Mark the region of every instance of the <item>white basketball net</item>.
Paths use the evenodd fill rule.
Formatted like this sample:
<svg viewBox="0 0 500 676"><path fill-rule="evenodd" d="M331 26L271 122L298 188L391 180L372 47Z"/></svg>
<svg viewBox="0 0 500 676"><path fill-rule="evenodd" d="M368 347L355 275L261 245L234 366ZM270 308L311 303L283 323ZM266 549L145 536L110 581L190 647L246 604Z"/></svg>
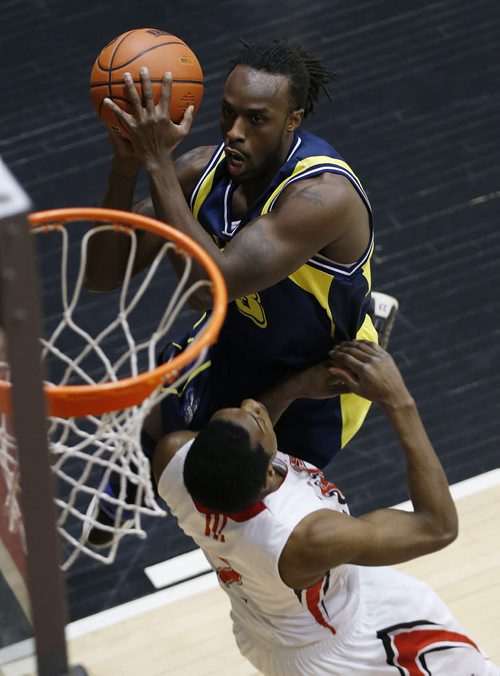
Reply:
<svg viewBox="0 0 500 676"><path fill-rule="evenodd" d="M4 482L5 512L8 516L8 527L11 532L19 532L23 538L24 536L22 529L22 516L19 503L17 497L19 493L19 467L17 457L16 443L9 426L7 416L0 414L0 471ZM4 349L3 340L3 336L0 331L0 377L4 380L9 380L9 372L7 363L2 361Z"/></svg>
<svg viewBox="0 0 500 676"><path fill-rule="evenodd" d="M140 404L126 409L97 416L91 415L80 418L49 418L48 437L52 460L52 469L57 480L58 529L64 544L65 559L62 567L65 571L73 564L80 552L105 563L113 563L121 539L130 536L147 537L141 521L143 515L162 516L166 515L156 501L151 479L150 464L141 447L141 432L144 420L160 400L177 389L205 358L206 348L181 377L164 388L160 386ZM76 316L83 285L89 239L99 233L115 229L113 225L102 225L88 232L82 239L76 280L71 285L68 276L69 238L65 226L58 225L56 230L61 238L60 286L62 314L61 319L49 337L41 340L43 364L57 365L60 375L54 385L96 384L116 381L127 376L133 376L157 366L157 354L175 320L187 305L189 297L202 286L211 285L205 280L186 287L192 265L191 257L186 254L184 272L160 317L153 334L138 339L130 315L139 310L148 289L168 251L177 247L166 240L138 288L131 289L132 270L137 247L137 234L132 228L124 228L130 239L130 252L123 284L120 290L116 316L96 335L92 336L80 325ZM11 531L22 531L23 526L20 509L19 476L15 440L10 431L8 417L0 413L0 466L7 489L6 503ZM94 549L86 542L86 532L96 525L115 534L110 549ZM111 506L116 512L113 525L107 526L96 521L96 510L86 514L92 501ZM120 490L116 498L104 491L111 473L119 475ZM136 487L135 503L131 504L125 501L127 481ZM8 381L8 366L0 353L0 377ZM75 340L80 348L76 355L60 345L64 342L74 347ZM93 370L86 369L87 359L98 366ZM113 346L114 357L110 355L109 345ZM117 345L122 349L116 357Z"/></svg>

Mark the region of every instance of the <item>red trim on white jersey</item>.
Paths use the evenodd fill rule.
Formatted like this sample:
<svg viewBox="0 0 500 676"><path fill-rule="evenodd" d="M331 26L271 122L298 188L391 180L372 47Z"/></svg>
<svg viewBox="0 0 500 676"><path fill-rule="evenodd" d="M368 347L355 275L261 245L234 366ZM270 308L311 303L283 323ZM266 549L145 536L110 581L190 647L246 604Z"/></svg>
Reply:
<svg viewBox="0 0 500 676"><path fill-rule="evenodd" d="M207 515L220 515L237 522L243 522L251 519L267 508L264 503L260 501L255 503L245 510L238 512L228 513L216 512L213 510L206 508L196 501L193 500L194 505L199 512Z"/></svg>
<svg viewBox="0 0 500 676"><path fill-rule="evenodd" d="M427 620L422 620L393 626L377 632L377 636L382 640L387 656L388 663L398 668L400 674L407 676L428 676L429 672L425 665L425 656L431 652L455 648L459 646L471 646L479 652L478 646L468 637L458 632L448 630Z"/></svg>
<svg viewBox="0 0 500 676"><path fill-rule="evenodd" d="M336 635L336 630L327 620L328 616L322 603L323 593L328 586L329 573L324 578L314 585L305 590L305 594L306 604L308 609L318 623L329 630L332 634Z"/></svg>

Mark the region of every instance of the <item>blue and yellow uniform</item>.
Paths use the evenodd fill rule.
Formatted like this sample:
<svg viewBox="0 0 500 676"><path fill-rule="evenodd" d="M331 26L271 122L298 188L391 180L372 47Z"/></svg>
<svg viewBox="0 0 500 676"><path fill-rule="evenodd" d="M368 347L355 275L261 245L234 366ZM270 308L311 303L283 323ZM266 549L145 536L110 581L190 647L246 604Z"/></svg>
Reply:
<svg viewBox="0 0 500 676"><path fill-rule="evenodd" d="M325 358L334 344L354 337L377 340L377 335L367 311L370 294L370 259L373 248L373 228L370 204L358 178L337 152L324 140L300 130L295 136L289 155L264 193L238 223L231 219L232 194L237 187L227 172L223 144L217 148L194 188L190 202L192 213L221 248L250 221L271 211L285 188L295 182L328 172L342 175L350 181L365 204L370 216L371 241L360 259L349 265L339 265L318 253L285 279L267 289L236 300L229 304L227 317L216 345L211 349L206 362L193 374L181 390L165 398L162 404L162 418L165 432L183 428L199 429L217 409L239 405L244 398L257 396L292 370L302 369ZM279 448L322 467L331 459L335 452L349 441L359 428L369 408L369 402L351 394L327 400L298 400L286 411L276 428ZM182 340L169 343L160 361L168 359L198 331L206 320L205 315Z"/></svg>

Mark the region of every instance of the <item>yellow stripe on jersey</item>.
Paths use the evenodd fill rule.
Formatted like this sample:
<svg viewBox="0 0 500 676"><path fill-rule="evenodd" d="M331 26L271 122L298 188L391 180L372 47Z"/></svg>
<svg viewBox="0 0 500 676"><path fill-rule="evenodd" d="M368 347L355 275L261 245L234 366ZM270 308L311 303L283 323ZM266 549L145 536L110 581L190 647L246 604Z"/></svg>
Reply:
<svg viewBox="0 0 500 676"><path fill-rule="evenodd" d="M341 446L342 448L350 441L360 428L365 419L372 402L352 393L340 395L340 404L342 416L342 423Z"/></svg>
<svg viewBox="0 0 500 676"><path fill-rule="evenodd" d="M297 270L289 275L289 279L305 291L310 293L314 296L318 303L322 306L331 322L330 335L334 335L335 328L329 303L329 293L331 284L333 280L332 274L321 271L306 264L304 264Z"/></svg>
<svg viewBox="0 0 500 676"><path fill-rule="evenodd" d="M366 279L368 287L368 292L370 292L372 284L371 275L371 259L374 247L374 241L372 238L372 242L365 262L361 268L363 277Z"/></svg>
<svg viewBox="0 0 500 676"><path fill-rule="evenodd" d="M170 386L165 386L161 388L161 392L165 393L166 392L177 395L178 397L182 397L189 383L202 372L211 366L211 360L207 360L191 373L181 389L174 388Z"/></svg>
<svg viewBox="0 0 500 676"><path fill-rule="evenodd" d="M374 342L378 344L378 335L376 330L373 324L371 317L367 314L361 326L356 335L356 339L361 340L368 340Z"/></svg>
<svg viewBox="0 0 500 676"><path fill-rule="evenodd" d="M208 196L212 188L216 170L219 165L225 158L223 151L213 168L203 180L201 185L198 190L193 206L192 213L196 219L200 210L205 200Z"/></svg>
<svg viewBox="0 0 500 676"><path fill-rule="evenodd" d="M294 168L292 173L279 184L266 202L260 214L267 214L269 211L274 201L286 186L291 181L299 175L317 166L330 166L339 168L351 175L362 191L361 183L356 175L346 162L326 156L312 156L299 161Z"/></svg>
<svg viewBox="0 0 500 676"><path fill-rule="evenodd" d="M374 247L374 242L373 237L370 248L368 254L367 259L365 263L364 263L362 267L363 275L367 281L368 285L368 290L371 291L371 268L370 264L373 251Z"/></svg>
<svg viewBox="0 0 500 676"><path fill-rule="evenodd" d="M207 312L204 312L200 318L196 321L192 328L193 330L197 328L200 323L206 318L207 314Z"/></svg>
<svg viewBox="0 0 500 676"><path fill-rule="evenodd" d="M353 393L349 393L340 395L340 403L342 418L342 422L341 447L344 447L354 436L360 428L366 416L371 405L371 402ZM363 323L356 335L356 338L362 340L369 340L378 343L378 334L374 327L371 317L367 314Z"/></svg>

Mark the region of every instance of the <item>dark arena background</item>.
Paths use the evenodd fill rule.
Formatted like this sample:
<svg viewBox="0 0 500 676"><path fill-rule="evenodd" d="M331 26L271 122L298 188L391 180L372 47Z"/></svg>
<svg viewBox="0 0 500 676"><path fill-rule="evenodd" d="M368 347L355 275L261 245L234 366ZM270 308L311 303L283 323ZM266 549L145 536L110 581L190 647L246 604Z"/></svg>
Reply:
<svg viewBox="0 0 500 676"><path fill-rule="evenodd" d="M282 2L216 0L210 3L193 0L177 3L155 0L141 3L92 0L83 2L3 0L0 39L3 57L0 117L0 154L32 199L36 210L75 206L98 206L105 190L111 153L106 131L91 107L88 82L92 65L100 49L115 36L131 28L150 27L163 29L182 37L197 54L205 73L206 95L183 150L219 142L218 107L227 66L241 39L286 34L301 41L343 76L331 88L333 104L324 97L304 128L323 136L340 151L364 183L375 211L376 245L373 261L373 288L396 296L401 304L389 348L405 376L452 484L498 467L500 434L500 266L499 205L500 191L500 147L497 124L500 117L499 46L500 6L495 0L418 2L387 0ZM153 592L143 568L194 548L170 519L150 521L148 540L124 541L115 565L104 566L82 556L66 575L72 621ZM354 514L407 499L398 447L380 412L373 407L361 432L328 468L329 475L345 490ZM86 295L89 316L98 316L106 304L105 296ZM44 313L50 318L51 278L43 275ZM172 279L168 268L156 292L162 297ZM141 176L136 198L145 197L148 182ZM42 273L48 266L45 251L40 262ZM145 332L152 321L144 315Z"/></svg>

